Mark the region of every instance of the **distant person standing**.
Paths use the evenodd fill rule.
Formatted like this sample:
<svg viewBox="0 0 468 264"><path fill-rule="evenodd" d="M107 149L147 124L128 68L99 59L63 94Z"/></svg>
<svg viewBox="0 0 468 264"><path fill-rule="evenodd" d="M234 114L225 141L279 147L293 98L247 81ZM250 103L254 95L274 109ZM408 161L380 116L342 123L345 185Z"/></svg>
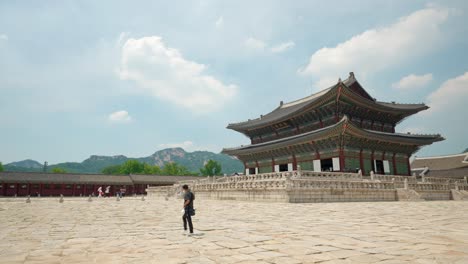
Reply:
<svg viewBox="0 0 468 264"><path fill-rule="evenodd" d="M102 186L100 186L97 191L98 191L98 196L99 198L103 196Z"/></svg>
<svg viewBox="0 0 468 264"><path fill-rule="evenodd" d="M192 219L191 217L196 214L195 213L193 206L193 202L195 198L194 194L190 191L188 185L183 185L182 189L184 194L184 203L183 207L184 209L184 213L182 218L183 220L184 230L187 231L187 221L188 223L190 233L189 235L193 234L193 228Z"/></svg>

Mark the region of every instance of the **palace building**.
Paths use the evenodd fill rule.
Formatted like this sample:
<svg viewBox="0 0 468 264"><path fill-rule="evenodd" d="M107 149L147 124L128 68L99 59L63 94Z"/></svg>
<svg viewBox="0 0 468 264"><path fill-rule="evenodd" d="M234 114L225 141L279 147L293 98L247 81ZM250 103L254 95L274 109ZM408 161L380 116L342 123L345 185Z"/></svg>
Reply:
<svg viewBox="0 0 468 264"><path fill-rule="evenodd" d="M395 133L395 126L406 118L429 108L424 104L401 104L393 102L381 102L371 97L359 83L352 72L345 81L339 80L336 84L324 90L301 99L287 103L280 102L279 106L271 112L258 118L244 122L230 124L226 127L239 132L250 138L251 144L233 148L223 148L223 153L235 156L244 163L246 175L253 174L297 170L299 165L302 170L319 171L328 171L355 172L360 169L363 174L369 175L372 170L375 174L411 175L409 157L421 147L445 139L439 135L424 135Z"/></svg>

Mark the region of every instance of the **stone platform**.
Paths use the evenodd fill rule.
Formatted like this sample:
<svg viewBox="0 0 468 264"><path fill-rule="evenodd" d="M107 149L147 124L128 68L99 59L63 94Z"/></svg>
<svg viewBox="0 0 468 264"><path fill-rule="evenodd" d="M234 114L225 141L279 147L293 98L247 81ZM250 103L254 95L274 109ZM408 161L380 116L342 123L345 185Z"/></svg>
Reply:
<svg viewBox="0 0 468 264"><path fill-rule="evenodd" d="M400 202L322 203L254 203L250 202L206 200L196 197L197 215L194 219L196 237L188 237L182 234L181 219L181 201L173 198L157 200L142 200L138 198L124 198L118 202L113 198L101 198L88 202L86 198L65 198L64 203L59 203L59 198L31 198L31 203L26 203L24 198L0 198L0 263L9 263L162 263L326 263L468 263L468 213L466 201Z"/></svg>
<svg viewBox="0 0 468 264"><path fill-rule="evenodd" d="M357 173L328 172L297 171L281 172L236 176L212 177L196 180L179 182L172 186L150 187L146 189L149 197L157 199L174 196L180 189L183 184L188 184L197 196L205 199L274 202L306 203L323 202L354 202L377 201L401 201L406 200L413 201L436 200L468 200L468 183L466 179L420 178L414 176L380 175L363 176Z"/></svg>

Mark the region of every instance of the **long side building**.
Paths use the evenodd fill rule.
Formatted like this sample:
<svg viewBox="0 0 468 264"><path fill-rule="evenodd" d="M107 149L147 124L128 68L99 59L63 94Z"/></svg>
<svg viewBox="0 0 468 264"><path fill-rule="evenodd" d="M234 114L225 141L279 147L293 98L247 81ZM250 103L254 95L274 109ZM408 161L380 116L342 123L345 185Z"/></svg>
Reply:
<svg viewBox="0 0 468 264"><path fill-rule="evenodd" d="M94 194L97 195L97 190L100 186L104 190L108 185L110 190L110 195L115 195L116 192L123 191L126 195L141 194L145 194L147 186L169 186L174 184L179 181L200 179L203 177L191 176L170 176L148 175L115 175L93 174L57 173L13 172L0 172L0 196L26 196L28 195L35 196L39 195L44 196L56 196L60 195L69 196L86 196Z"/></svg>
<svg viewBox="0 0 468 264"><path fill-rule="evenodd" d="M421 135L396 133L395 128L401 121L410 116L428 108L425 104L400 104L393 102L381 102L371 97L355 78L354 74L350 73L349 77L343 81L339 80L336 84L327 89L299 100L287 103L280 102L279 106L271 112L258 118L244 122L229 124L227 128L240 132L250 139L250 145L223 149L223 153L235 156L244 163L246 175L253 174L296 170L299 164L303 170L324 171L355 171L360 170L367 175L372 171L378 174L411 175L409 157L421 147L445 139L440 135Z"/></svg>

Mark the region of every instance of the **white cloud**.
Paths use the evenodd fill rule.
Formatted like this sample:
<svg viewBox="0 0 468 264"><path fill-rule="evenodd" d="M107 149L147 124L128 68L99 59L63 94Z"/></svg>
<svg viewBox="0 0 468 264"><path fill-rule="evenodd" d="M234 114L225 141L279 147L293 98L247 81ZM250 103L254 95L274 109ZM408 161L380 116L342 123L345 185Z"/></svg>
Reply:
<svg viewBox="0 0 468 264"><path fill-rule="evenodd" d="M465 126L468 122L468 116L466 113L466 105L468 97L468 72L465 72L464 74L452 79L446 81L435 91L431 93L428 97L428 104L431 108L425 113L431 114L438 113L445 113L447 117L453 118L456 116L463 116Z"/></svg>
<svg viewBox="0 0 468 264"><path fill-rule="evenodd" d="M401 80L397 82L392 84L392 87L396 89L405 90L410 90L419 88L423 87L433 80L433 76L429 73L430 74L418 75L411 74L402 78Z"/></svg>
<svg viewBox="0 0 468 264"><path fill-rule="evenodd" d="M174 143L160 144L159 147L162 148L182 148L187 151L192 151L194 146L194 143L191 141L183 141L185 142Z"/></svg>
<svg viewBox="0 0 468 264"><path fill-rule="evenodd" d="M231 84L227 85L214 77L204 73L206 66L193 61L185 59L177 49L171 48L166 46L161 37L154 36L137 39L129 38L122 47L119 77L124 80L134 80L140 89L158 98L197 112L205 112L212 111L221 107L227 102L234 97L237 91L237 87Z"/></svg>
<svg viewBox="0 0 468 264"><path fill-rule="evenodd" d="M0 40L5 40L5 41L9 39L9 37L5 34L0 34Z"/></svg>
<svg viewBox="0 0 468 264"><path fill-rule="evenodd" d="M244 45L248 48L254 50L264 50L266 47L267 46L266 43L261 40L252 37L248 37L244 42Z"/></svg>
<svg viewBox="0 0 468 264"><path fill-rule="evenodd" d="M425 127L420 133L439 133L447 140L430 145L422 149L423 156L429 154L434 155L456 153L463 151L468 146L468 142L466 138L466 124L468 124L468 116L466 113L466 104L468 96L468 71L461 75L446 81L437 89L430 94L426 99L426 103L430 108L412 117L407 121L403 121L412 127Z"/></svg>
<svg viewBox="0 0 468 264"><path fill-rule="evenodd" d="M108 120L113 123L127 123L131 121L132 119L128 112L124 110L120 110L122 111L117 111L113 113L112 113L108 116Z"/></svg>
<svg viewBox="0 0 468 264"><path fill-rule="evenodd" d="M224 20L222 16L220 16L215 23L215 27L218 29L222 28L224 24Z"/></svg>
<svg viewBox="0 0 468 264"><path fill-rule="evenodd" d="M383 69L393 67L413 57L423 55L435 49L438 43L444 39L440 27L448 18L452 14L451 10L432 6L428 6L409 15L401 18L395 23L385 27L370 29L362 33L352 37L352 38L331 48L325 47L315 52L310 58L309 62L305 67L298 70L301 75L310 75L318 78L316 85L321 88L332 85L338 78L348 72L353 71L358 73L363 76L379 71Z"/></svg>
<svg viewBox="0 0 468 264"><path fill-rule="evenodd" d="M295 44L293 41L287 41L289 42L282 43L278 45L271 48L271 52L276 53L280 53L292 48L296 45Z"/></svg>
<svg viewBox="0 0 468 264"><path fill-rule="evenodd" d="M295 46L295 43L292 41L281 43L275 46L271 46L267 43L263 41L256 38L250 37L244 41L244 46L251 50L258 51L263 51L267 50L273 53L280 53L292 48Z"/></svg>

